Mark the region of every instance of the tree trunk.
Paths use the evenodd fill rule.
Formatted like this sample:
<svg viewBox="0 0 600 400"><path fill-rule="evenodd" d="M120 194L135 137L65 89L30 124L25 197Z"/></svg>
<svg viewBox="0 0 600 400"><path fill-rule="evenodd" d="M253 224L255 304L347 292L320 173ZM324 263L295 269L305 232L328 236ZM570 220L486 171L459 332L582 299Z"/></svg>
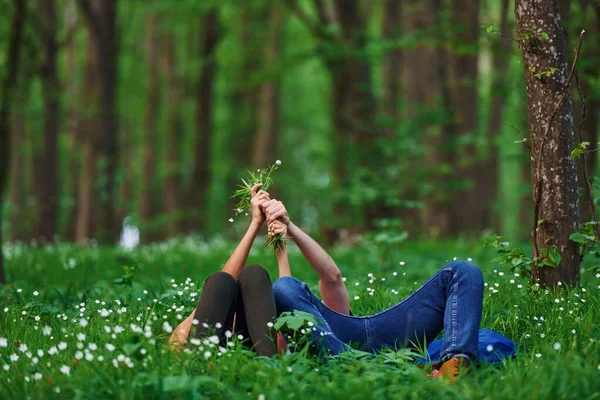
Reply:
<svg viewBox="0 0 600 400"><path fill-rule="evenodd" d="M24 168L23 146L24 142L26 118L18 113L13 113L11 120L11 147L12 151L9 170L10 173L8 194L9 193L10 214L9 224L10 228L8 241L23 241L26 239L23 224L24 226L25 207Z"/></svg>
<svg viewBox="0 0 600 400"><path fill-rule="evenodd" d="M142 141L142 174L141 185L142 187L139 202L138 211L142 229L142 239L147 240L153 236L148 232L147 223L155 213L154 201L155 197L156 164L155 147L158 143L157 138L157 122L159 111L159 84L158 79L159 57L159 45L158 26L159 22L157 14L147 15L145 32L146 36L146 63L148 67L147 96L146 112L144 124L144 133Z"/></svg>
<svg viewBox="0 0 600 400"><path fill-rule="evenodd" d="M260 85L258 92L258 101L256 134L254 138L254 150L252 154L252 169L263 168L272 163L278 158L277 153L279 137L279 76L269 76L268 80ZM272 5L269 10L269 17L266 41L263 57L263 71L273 69L277 65L282 43L283 15L283 10L280 6Z"/></svg>
<svg viewBox="0 0 600 400"><path fill-rule="evenodd" d="M448 145L447 132L440 127L431 116L441 112L441 102L440 97L445 97L444 78L444 60L442 51L429 43L423 43L417 48L409 48L405 50L403 60L403 72L404 76L403 85L406 98L405 118L416 121L415 130L421 133L426 150L426 158L413 161L425 165L427 180L434 188L424 195L424 206L422 214L423 233L433 237L448 236L450 232L451 222L447 177L439 168L445 165L449 165L449 153L446 149ZM432 30L441 23L437 12L440 1L432 0L425 2L417 0L412 0L404 3L404 26L406 34L412 34L419 30ZM415 179L414 174L407 173L407 180Z"/></svg>
<svg viewBox="0 0 600 400"><path fill-rule="evenodd" d="M399 46L384 55L382 65L382 86L383 92L382 107L382 111L384 118L384 131L386 137L392 137L396 131L399 120L399 102L401 91L402 50ZM395 0L385 0L384 6L383 27L382 35L385 40L392 41L401 39L402 9L402 2Z"/></svg>
<svg viewBox="0 0 600 400"><path fill-rule="evenodd" d="M477 89L478 67L478 35L480 30L479 15L480 0L452 0L450 8L451 40L451 49L448 53L448 63L449 105L452 115L452 121L449 127L454 142L455 176L460 182L459 188L453 195L453 219L451 229L453 234L469 230L473 233L477 233L486 228L489 222L488 216L491 214L489 206L492 199L487 198L483 199L476 190L478 170L480 169L476 155L478 108L478 93Z"/></svg>
<svg viewBox="0 0 600 400"><path fill-rule="evenodd" d="M0 97L0 209L4 202L4 193L7 181L10 163L11 151L11 135L10 122L11 108L14 95L13 91L17 82L20 58L20 54L23 42L22 37L24 30L27 9L25 0L14 0L14 12L12 20L6 59L6 73L2 82ZM4 270L4 261L2 247L2 217L0 214L0 285L6 282Z"/></svg>
<svg viewBox="0 0 600 400"><path fill-rule="evenodd" d="M481 223L475 228L480 229L490 228L494 231L498 231L500 224L498 215L488 208L498 202L499 164L499 150L497 141L503 129L504 111L509 92L507 85L509 57L505 56L510 52L509 41L503 38L496 38L492 46L492 66L493 74L492 81L490 113L487 132L486 158L477 169L476 187L478 211ZM509 5L509 0L502 0L500 31L504 36L510 32L508 23Z"/></svg>
<svg viewBox="0 0 600 400"><path fill-rule="evenodd" d="M167 233L170 237L176 235L180 230L180 220L179 211L181 204L182 190L182 177L180 169L181 151L181 146L183 138L183 129L180 110L182 92L181 83L177 76L176 38L173 34L166 37L162 42L162 53L164 58L162 63L163 71L166 81L166 94L168 134L166 138L166 167L163 204L164 204L164 211L167 217Z"/></svg>
<svg viewBox="0 0 600 400"><path fill-rule="evenodd" d="M533 269L533 280L545 286L555 286L559 281L570 285L578 285L580 272L579 266L580 260L577 243L569 240L569 236L579 230L579 213L577 175L575 162L569 156L575 145L570 91L566 91L565 97L554 118L550 120L556 106L560 101L569 72L565 48L565 38L560 20L558 0L540 3L529 0L516 0L515 13L520 37L527 37L518 41L523 55L528 102L528 116L532 161L531 170L534 208L539 210L533 229L533 257L544 256L537 250L545 248L551 251L554 245L563 259L558 267L545 267L538 264ZM538 78L534 74L549 71L553 68L557 68L550 76ZM550 40L545 40L541 34L533 34L531 32L540 32L548 35ZM550 128L546 137L548 123Z"/></svg>
<svg viewBox="0 0 600 400"><path fill-rule="evenodd" d="M40 71L42 86L42 94L44 106L43 143L42 155L43 167L38 171L42 174L38 179L40 197L36 201L39 213L39 218L37 222L36 237L40 242L51 241L57 232L58 209L59 203L58 150L59 115L59 101L60 87L57 69L57 64L56 15L55 4L54 0L47 0L40 3L40 8L42 27L42 63Z"/></svg>
<svg viewBox="0 0 600 400"><path fill-rule="evenodd" d="M66 190L70 205L67 211L68 215L76 214L78 209L78 185L82 159L80 152L79 139L81 135L79 109L80 99L80 86L78 78L77 49L74 33L65 45L66 49L65 66L67 72L66 83L66 89L68 96L67 110L68 148L68 154L64 155L68 157L67 186ZM74 30L77 24L77 11L74 3L69 2L65 9L65 24L68 31L70 32ZM76 220L68 217L68 221L64 228L63 235L64 239L68 241L76 241Z"/></svg>
<svg viewBox="0 0 600 400"><path fill-rule="evenodd" d="M92 167L96 180L82 183L88 189L81 200L87 197L93 199L91 212L86 215L93 220L87 223L93 229L89 235L94 237L101 243L112 243L119 237L118 218L115 208L116 201L115 190L116 171L118 160L118 137L117 98L116 94L117 76L118 41L116 21L118 1L88 0L77 0L86 19L90 33L90 51L91 63L87 76L88 83L92 88L95 109L99 113L99 118L89 117L88 122L88 132L94 133L86 151L94 160L86 160L83 171ZM81 205L81 209L85 210L87 205ZM94 185L98 190L91 192ZM96 124L90 126L94 119ZM84 190L80 187L80 193Z"/></svg>
<svg viewBox="0 0 600 400"><path fill-rule="evenodd" d="M188 230L198 231L204 228L206 220L207 210L206 204L208 191L210 184L210 155L212 143L213 125L214 88L216 63L215 51L220 35L218 10L212 9L203 16L202 21L201 40L202 44L201 55L203 66L199 71L200 77L197 89L197 102L196 139L194 147L194 165L192 175L192 181L188 198L190 210L194 210L189 222Z"/></svg>

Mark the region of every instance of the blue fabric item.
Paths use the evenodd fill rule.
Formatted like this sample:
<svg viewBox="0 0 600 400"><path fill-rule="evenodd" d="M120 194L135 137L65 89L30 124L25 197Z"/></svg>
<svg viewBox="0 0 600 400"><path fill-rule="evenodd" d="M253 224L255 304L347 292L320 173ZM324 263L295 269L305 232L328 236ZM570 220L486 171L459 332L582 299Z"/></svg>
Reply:
<svg viewBox="0 0 600 400"><path fill-rule="evenodd" d="M491 364L498 364L506 359L515 357L518 350L516 343L497 332L489 329L482 329L479 331L478 352L478 361ZM441 350L442 349L443 339L439 339L432 342L427 349L429 361L422 358L418 359L418 363L439 363Z"/></svg>
<svg viewBox="0 0 600 400"><path fill-rule="evenodd" d="M458 355L467 355L473 359L477 357L477 343L481 319L484 283L481 271L478 267L466 261L457 260L446 265L419 288L403 300L387 309L371 315L358 317L340 314L324 305L310 290L305 283L292 277L283 277L276 280L273 285L273 292L278 314L297 310L309 313L315 316L318 322L310 332L317 352L327 354L336 355L353 349L373 353L385 348L395 348L410 347L414 344L432 342L443 329L446 334L441 351L441 357L448 358Z"/></svg>

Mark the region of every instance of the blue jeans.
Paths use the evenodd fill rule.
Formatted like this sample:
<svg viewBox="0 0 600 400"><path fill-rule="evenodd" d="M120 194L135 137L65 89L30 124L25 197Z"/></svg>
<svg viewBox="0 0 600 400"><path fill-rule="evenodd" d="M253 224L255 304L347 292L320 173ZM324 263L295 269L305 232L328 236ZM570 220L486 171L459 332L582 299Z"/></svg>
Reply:
<svg viewBox="0 0 600 400"><path fill-rule="evenodd" d="M328 352L333 355L352 350L349 344L357 343L359 350L373 352L386 347L394 349L404 347L425 346L432 342L443 329L445 333L441 355L442 361L457 356L463 356L475 361L477 356L478 334L482 313L483 290L484 286L482 274L478 267L465 261L455 261L446 265L417 290L395 305L374 315L359 317L340 314L328 308L310 291L305 283L293 277L282 277L275 281L273 288L278 316L283 312L297 310L307 312L315 316L319 322L312 332L313 343L320 352Z"/></svg>

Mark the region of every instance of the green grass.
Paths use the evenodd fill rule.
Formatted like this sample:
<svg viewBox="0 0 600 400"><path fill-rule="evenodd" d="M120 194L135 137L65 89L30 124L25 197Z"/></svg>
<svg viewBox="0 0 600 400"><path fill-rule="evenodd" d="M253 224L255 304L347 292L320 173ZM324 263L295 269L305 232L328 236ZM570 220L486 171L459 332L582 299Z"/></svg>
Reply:
<svg viewBox="0 0 600 400"><path fill-rule="evenodd" d="M529 286L526 280L491 262L495 254L478 243L460 242L406 242L383 258L379 249L369 246L333 250L332 254L345 275L354 313L368 314L392 305L414 290L433 273L453 258L471 258L483 270L486 284L482 326L493 329L516 341L520 348L519 356L500 367L483 366L456 384L450 386L426 377L424 371L405 361L400 353L395 363L385 363L390 354L361 360L350 356L320 360L298 353L271 359L257 357L242 348L237 339L224 352L206 342L200 352L175 354L166 349L168 326L173 327L193 309L204 279L224 264L234 245L223 240L207 242L189 239L148 246L131 253L112 248L82 247L65 244L44 248L6 246L8 285L0 288L0 338L7 338L5 347L0 340L0 398L215 398L340 398L516 398L545 399L578 398L600 398L600 326L598 322L600 303L600 279L592 268L585 266L581 289L549 291ZM297 250L290 245L290 259L293 275L306 281L318 294L316 276ZM250 256L249 263L261 263L276 278L275 260L257 243ZM123 273L126 265L137 266L133 277ZM113 283L119 278L123 281L131 280L131 286Z"/></svg>

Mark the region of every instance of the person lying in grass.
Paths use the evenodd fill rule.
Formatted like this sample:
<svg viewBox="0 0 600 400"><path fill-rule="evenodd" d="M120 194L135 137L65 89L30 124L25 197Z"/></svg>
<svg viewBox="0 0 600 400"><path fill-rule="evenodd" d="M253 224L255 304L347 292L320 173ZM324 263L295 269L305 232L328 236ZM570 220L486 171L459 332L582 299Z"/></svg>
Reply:
<svg viewBox="0 0 600 400"><path fill-rule="evenodd" d="M266 270L257 265L244 266L247 260L249 252L261 226L266 219L260 205L269 199L269 194L263 190L259 190L260 185L255 185L251 191L251 210L252 219L247 231L221 271L214 272L205 282L196 308L173 332L168 341L175 346L185 346L193 326L195 339L216 335L222 344L226 340L226 336L233 334L242 334L249 346L253 348L259 356L273 356L276 352L276 346L269 326L276 317L276 311L272 289L272 282Z"/></svg>
<svg viewBox="0 0 600 400"><path fill-rule="evenodd" d="M484 283L479 267L465 261L454 261L443 267L417 290L392 307L370 316L353 316L350 309L349 296L339 269L334 261L321 246L292 222L282 202L274 199L262 202L261 206L266 214L270 232L287 234L296 244L319 277L320 300L310 291L306 283L292 277L285 251L278 255L280 267L280 278L273 283L273 291L278 314L296 310L311 313L320 322L311 333L313 342L318 352L333 355L352 350L349 343L358 343L358 349L367 352L375 352L383 348L396 348L430 344L441 331L446 331L441 354L442 367L435 374L454 381L458 375L459 369L466 366L477 358L478 338L481 319Z"/></svg>

